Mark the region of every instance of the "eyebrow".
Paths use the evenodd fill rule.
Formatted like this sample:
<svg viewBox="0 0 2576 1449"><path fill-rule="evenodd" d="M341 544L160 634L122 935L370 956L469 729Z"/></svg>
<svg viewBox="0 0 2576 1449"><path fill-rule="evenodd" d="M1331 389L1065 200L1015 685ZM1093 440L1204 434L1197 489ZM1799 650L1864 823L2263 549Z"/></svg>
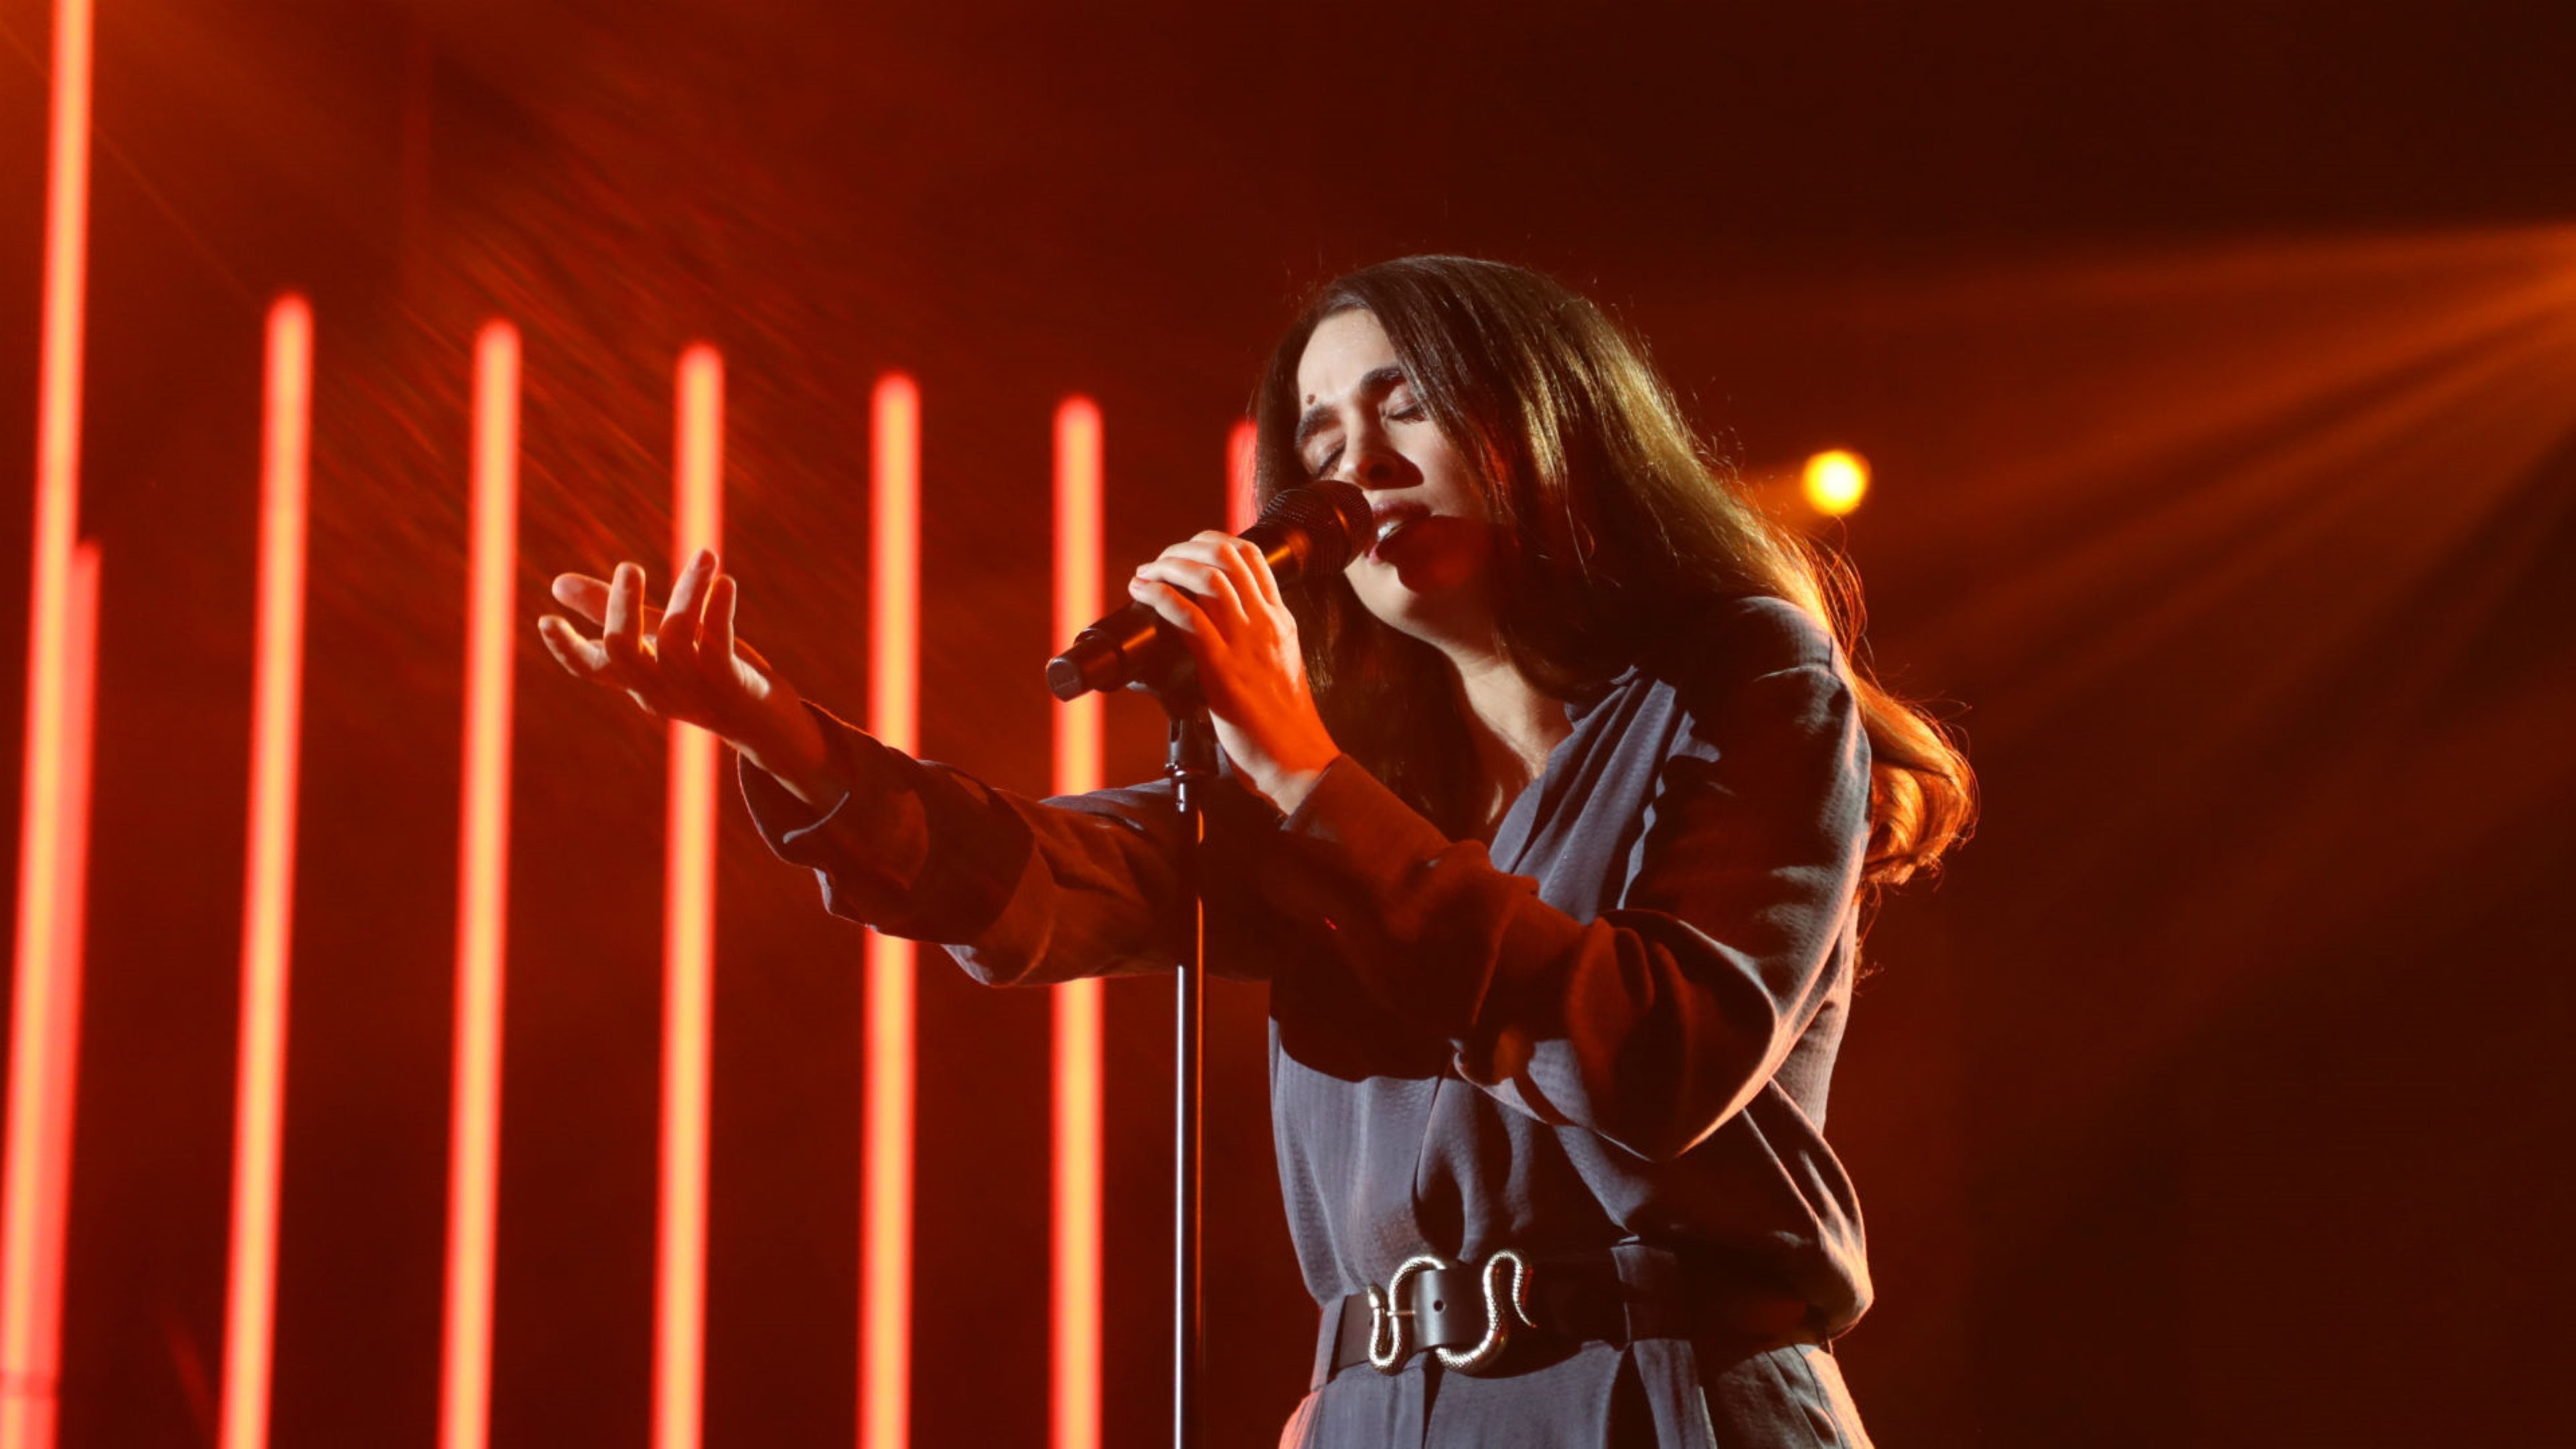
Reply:
<svg viewBox="0 0 2576 1449"><path fill-rule="evenodd" d="M1360 379L1355 390L1362 397L1378 397L1408 380L1404 371L1399 365L1390 364L1371 370ZM1311 438L1333 419L1330 409L1320 404L1304 412L1297 426L1292 441L1292 448L1301 454Z"/></svg>

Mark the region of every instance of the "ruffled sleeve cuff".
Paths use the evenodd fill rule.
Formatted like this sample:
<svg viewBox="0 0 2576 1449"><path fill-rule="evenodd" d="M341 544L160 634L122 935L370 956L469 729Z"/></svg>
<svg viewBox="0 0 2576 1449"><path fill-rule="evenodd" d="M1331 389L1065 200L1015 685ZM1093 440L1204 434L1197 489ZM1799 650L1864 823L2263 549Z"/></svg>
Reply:
<svg viewBox="0 0 2576 1449"><path fill-rule="evenodd" d="M884 924L907 914L928 857L929 835L923 803L909 776L914 763L808 700L805 706L823 729L827 747L840 757L852 788L820 811L797 796L775 777L737 755L739 782L747 810L764 843L782 860L817 871L828 910L853 919Z"/></svg>

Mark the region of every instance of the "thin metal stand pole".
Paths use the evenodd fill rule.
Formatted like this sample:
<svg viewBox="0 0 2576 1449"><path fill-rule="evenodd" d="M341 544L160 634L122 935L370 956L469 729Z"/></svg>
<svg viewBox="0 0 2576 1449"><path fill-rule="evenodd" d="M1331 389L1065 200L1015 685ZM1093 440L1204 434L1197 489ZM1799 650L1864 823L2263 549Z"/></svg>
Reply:
<svg viewBox="0 0 2576 1449"><path fill-rule="evenodd" d="M1176 980L1174 1250L1174 1442L1177 1449L1200 1449L1203 1443L1204 1308L1201 1246L1203 1171L1205 906L1202 873L1205 833L1202 793L1216 775L1214 732L1203 704L1166 700L1171 719L1166 774L1172 781L1181 826L1179 876L1189 920L1185 949Z"/></svg>

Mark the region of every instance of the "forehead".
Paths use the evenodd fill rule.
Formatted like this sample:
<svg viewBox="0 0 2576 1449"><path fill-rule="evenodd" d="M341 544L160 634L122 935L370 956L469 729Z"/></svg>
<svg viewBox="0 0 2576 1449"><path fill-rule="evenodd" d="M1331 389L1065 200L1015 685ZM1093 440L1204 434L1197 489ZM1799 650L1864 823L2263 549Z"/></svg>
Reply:
<svg viewBox="0 0 2576 1449"><path fill-rule="evenodd" d="M1297 376L1300 408L1337 399L1353 391L1370 372L1398 363L1393 347L1373 312L1352 309L1329 317L1315 327L1300 359Z"/></svg>

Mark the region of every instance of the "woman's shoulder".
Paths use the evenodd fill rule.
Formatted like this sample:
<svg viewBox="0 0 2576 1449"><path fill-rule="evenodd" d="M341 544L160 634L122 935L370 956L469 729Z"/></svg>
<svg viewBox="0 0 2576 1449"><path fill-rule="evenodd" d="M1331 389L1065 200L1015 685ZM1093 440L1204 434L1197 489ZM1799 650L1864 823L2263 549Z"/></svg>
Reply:
<svg viewBox="0 0 2576 1449"><path fill-rule="evenodd" d="M1764 593L1721 597L1681 611L1640 661L1640 670L1682 690L1705 689L1802 668L1817 668L1840 674L1842 666L1834 635L1824 619L1788 600Z"/></svg>

